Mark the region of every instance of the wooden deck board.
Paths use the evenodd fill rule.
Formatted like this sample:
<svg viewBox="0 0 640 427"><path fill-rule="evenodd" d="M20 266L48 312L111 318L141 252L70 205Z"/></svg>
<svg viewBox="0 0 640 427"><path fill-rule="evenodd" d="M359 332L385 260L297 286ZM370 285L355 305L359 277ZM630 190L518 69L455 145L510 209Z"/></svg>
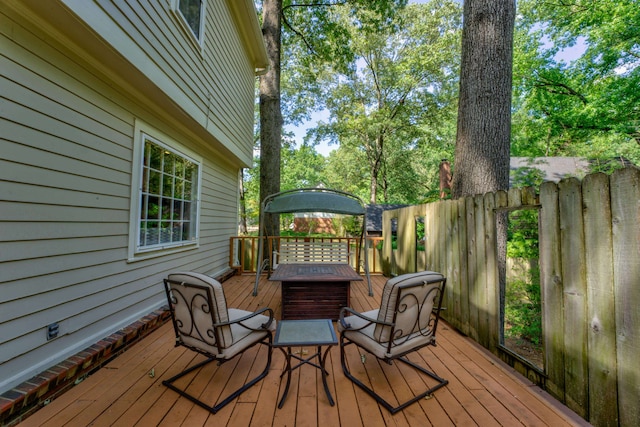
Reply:
<svg viewBox="0 0 640 427"><path fill-rule="evenodd" d="M443 322L438 329L438 345L420 350L409 357L449 380L449 385L435 392L432 398L423 400L392 416L342 374L339 346L332 349L327 359L328 383L336 405L329 405L318 370L305 366L293 372L289 394L282 409L276 409L286 380L279 378L285 362L283 353L275 348L270 372L265 379L214 415L163 386L162 381L202 359L200 355L174 345L172 324L167 323L84 381L21 423L26 427L33 425L62 426L121 426L277 426L427 426L484 425L567 426L588 424L472 341ZM214 362L181 380L208 402L212 402L264 367L266 347L257 345L239 358L219 366ZM346 359L356 375L391 401L406 399L430 382L401 364L381 365L369 354L363 364L357 348L349 346ZM278 284L261 279L258 296L252 296L254 275L234 276L223 285L229 306L253 311L264 306L272 307L278 319L281 313L280 289ZM378 308L385 277L373 275L374 296L369 298L365 282L352 283L351 304L358 312Z"/></svg>

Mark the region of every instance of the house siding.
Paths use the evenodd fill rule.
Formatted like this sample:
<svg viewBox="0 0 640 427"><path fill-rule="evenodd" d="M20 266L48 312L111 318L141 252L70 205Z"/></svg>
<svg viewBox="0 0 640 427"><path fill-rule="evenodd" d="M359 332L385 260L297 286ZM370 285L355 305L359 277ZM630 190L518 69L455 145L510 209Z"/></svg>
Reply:
<svg viewBox="0 0 640 427"><path fill-rule="evenodd" d="M255 73L226 2L208 1L205 37L201 53L185 36L170 8L170 2L52 1L8 1L0 3L0 393L129 324L166 303L161 279L171 270L188 269L215 275L228 268L228 240L237 230L238 169L252 160ZM201 156L200 240L196 248L131 262L128 256L135 121L140 120ZM61 326L58 338L46 341L46 325L56 322Z"/></svg>
<svg viewBox="0 0 640 427"><path fill-rule="evenodd" d="M226 2L208 1L204 43L201 51L189 40L190 36L180 25L179 18L170 8L170 1L160 2L127 2L68 0L66 4L76 12L112 46L123 46L120 51L131 64L142 72L195 119L249 166L252 158L252 146L247 146L246 141L253 140L254 83L253 70L243 52L242 42L238 36L232 37L236 30Z"/></svg>

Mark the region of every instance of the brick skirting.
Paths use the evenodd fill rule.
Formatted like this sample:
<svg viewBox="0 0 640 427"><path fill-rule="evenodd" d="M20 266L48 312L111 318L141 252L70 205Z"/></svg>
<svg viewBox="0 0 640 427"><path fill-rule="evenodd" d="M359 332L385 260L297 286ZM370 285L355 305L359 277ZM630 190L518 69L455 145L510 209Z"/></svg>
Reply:
<svg viewBox="0 0 640 427"><path fill-rule="evenodd" d="M18 385L12 389L0 395L0 426L5 427L14 426L103 366L117 356L125 351L150 333L171 319L170 313L166 305L130 325L116 332L74 355L49 368L45 371ZM222 283L233 275L233 269L215 278Z"/></svg>
<svg viewBox="0 0 640 427"><path fill-rule="evenodd" d="M170 319L170 313L165 306L103 339L89 347L51 367L45 371L18 385L12 389L0 395L0 426L11 426L15 425L69 389L89 375L94 372Z"/></svg>

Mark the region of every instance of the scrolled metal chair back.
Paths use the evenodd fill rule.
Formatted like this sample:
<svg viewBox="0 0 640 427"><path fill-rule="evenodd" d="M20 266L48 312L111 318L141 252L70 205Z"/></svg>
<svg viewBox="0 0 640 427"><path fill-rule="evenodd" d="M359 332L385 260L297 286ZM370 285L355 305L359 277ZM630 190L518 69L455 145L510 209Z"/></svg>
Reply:
<svg viewBox="0 0 640 427"><path fill-rule="evenodd" d="M434 339L443 297L446 280L441 274L433 272L422 272L401 276L398 280L390 279L385 286L380 310L378 314L378 320L388 322L388 325L377 325L373 336L380 342L389 342L389 349L415 339L415 346L429 345Z"/></svg>
<svg viewBox="0 0 640 427"><path fill-rule="evenodd" d="M167 298L172 310L172 318L176 335L176 345L182 343L198 351L215 354L220 352L224 348L233 343L233 338L230 326L215 326L219 323L228 322L229 318L227 307L221 285L211 278L191 272L187 278L185 274L172 274L164 281Z"/></svg>

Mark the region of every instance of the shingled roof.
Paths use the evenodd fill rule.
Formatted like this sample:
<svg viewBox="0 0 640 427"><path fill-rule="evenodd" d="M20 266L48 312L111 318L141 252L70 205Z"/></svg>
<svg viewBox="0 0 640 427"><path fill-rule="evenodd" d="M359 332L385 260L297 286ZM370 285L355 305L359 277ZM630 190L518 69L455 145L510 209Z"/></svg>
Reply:
<svg viewBox="0 0 640 427"><path fill-rule="evenodd" d="M566 177L576 177L581 178L590 171L590 163L587 159L578 157L538 157L534 158L524 157L511 157L510 165L511 175L511 184L515 176L524 174L529 170L534 169L539 170L542 174L543 181L550 181L557 182Z"/></svg>
<svg viewBox="0 0 640 427"><path fill-rule="evenodd" d="M366 206L366 218L367 222L366 227L366 231L368 235L381 235L382 229L382 213L386 210L396 209L407 206L409 206L405 204L370 204Z"/></svg>

